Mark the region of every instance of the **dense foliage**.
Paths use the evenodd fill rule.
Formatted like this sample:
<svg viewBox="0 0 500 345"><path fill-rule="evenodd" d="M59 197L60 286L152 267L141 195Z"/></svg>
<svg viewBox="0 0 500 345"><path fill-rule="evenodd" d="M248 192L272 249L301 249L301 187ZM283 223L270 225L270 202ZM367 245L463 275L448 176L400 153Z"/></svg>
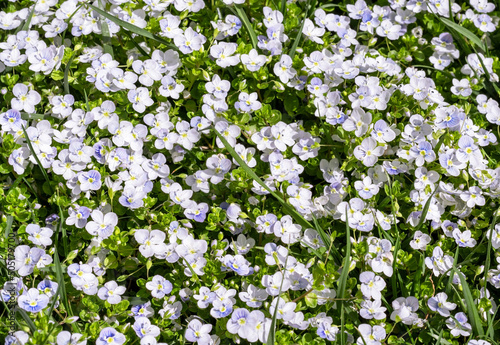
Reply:
<svg viewBox="0 0 500 345"><path fill-rule="evenodd" d="M0 2L0 132L1 292L0 332L7 345L132 345L265 343L273 344L498 344L500 330L497 313L500 294L500 222L497 218L500 193L499 140L500 111L498 6L485 0L457 1L442 0L334 1L254 0L22 0Z"/></svg>

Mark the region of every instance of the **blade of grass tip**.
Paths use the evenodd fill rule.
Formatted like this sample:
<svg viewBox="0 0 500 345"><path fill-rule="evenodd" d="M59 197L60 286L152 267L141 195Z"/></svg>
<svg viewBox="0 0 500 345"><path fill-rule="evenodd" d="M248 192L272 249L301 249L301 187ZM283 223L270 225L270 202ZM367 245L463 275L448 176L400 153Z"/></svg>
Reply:
<svg viewBox="0 0 500 345"><path fill-rule="evenodd" d="M12 190L16 188L19 183L24 179L26 172L29 166L29 163L28 166L25 170L25 174L24 172L23 174L18 176L11 185L10 185L8 190Z"/></svg>
<svg viewBox="0 0 500 345"><path fill-rule="evenodd" d="M80 9L84 4L83 1L67 19L65 19L65 20L69 28L69 22L70 24L71 20L74 16ZM67 30L67 29L62 32L62 42L64 42L65 37Z"/></svg>
<svg viewBox="0 0 500 345"><path fill-rule="evenodd" d="M73 52L73 53L68 61L68 62L65 68L63 86L64 84L64 90L66 94L70 94L69 85L69 75L70 67L73 61L76 56L76 52Z"/></svg>
<svg viewBox="0 0 500 345"><path fill-rule="evenodd" d="M309 9L315 5L316 0L310 1L312 0L307 0L306 8L303 20L299 30L288 55L290 56L293 61L294 56L302 35L303 28L305 24L305 22L308 17L309 13Z"/></svg>
<svg viewBox="0 0 500 345"><path fill-rule="evenodd" d="M432 198L438 189L437 187L432 194L429 197L424 206L422 213L420 217L419 223L417 225L414 230L416 231L420 230L424 223L426 219L426 216L428 212ZM438 182L439 184L439 179Z"/></svg>
<svg viewBox="0 0 500 345"><path fill-rule="evenodd" d="M446 135L444 134L442 134L440 138L439 139L439 140L434 149L434 151L438 153L444 141Z"/></svg>
<svg viewBox="0 0 500 345"><path fill-rule="evenodd" d="M467 282L464 277L460 274L455 266L453 266L453 272L458 274L462 286L462 290L464 295L470 322L473 328L479 336L484 336L484 331L481 324L481 320L475 303L469 287Z"/></svg>
<svg viewBox="0 0 500 345"><path fill-rule="evenodd" d="M258 41L257 36L245 12L241 6L236 4L235 9L236 13L239 18L240 18L248 33L249 34L251 43L254 49L258 49Z"/></svg>
<svg viewBox="0 0 500 345"><path fill-rule="evenodd" d="M30 27L31 21L33 17L35 10L35 8L38 2L38 0L33 4L33 6L23 25L18 27L15 32L15 34L16 34L21 31L28 31Z"/></svg>
<svg viewBox="0 0 500 345"><path fill-rule="evenodd" d="M281 281L278 295L274 298L276 298L276 302L275 309L273 314L269 332L267 340L266 345L274 345L276 341L276 324L279 301L280 295L281 295L283 282L285 277L284 278L284 274L282 277L282 281ZM287 266L288 256L288 254L285 260L285 267ZM288 248L289 250L289 245Z"/></svg>
<svg viewBox="0 0 500 345"><path fill-rule="evenodd" d="M315 217L314 213L311 213L316 231L317 231L323 243L329 243L329 247L333 253L333 254L340 263L341 261L341 256L336 247L331 245L332 243L331 238L322 228L319 224L316 217Z"/></svg>
<svg viewBox="0 0 500 345"><path fill-rule="evenodd" d="M85 98L87 112L88 111L92 110L90 108L90 107L88 99L88 96L85 89L84 90L84 96Z"/></svg>
<svg viewBox="0 0 500 345"><path fill-rule="evenodd" d="M221 141L230 154L238 163L253 180L254 180L279 201L283 208L285 212L289 215L300 225L305 229L310 228L315 228L312 224L304 218L290 205L280 196L269 188L260 178L241 158L234 149L220 133L214 128L212 129L216 135ZM330 240L328 236L326 241L328 242L324 243L326 247L330 247ZM318 257L321 259L323 257Z"/></svg>
<svg viewBox="0 0 500 345"><path fill-rule="evenodd" d="M101 32L103 44L103 49L104 53L109 53L114 59L114 54L111 42L111 35L109 29L108 23L106 21L103 17L100 17L101 28ZM99 0L99 7L103 10L105 10L105 7L102 1L103 0Z"/></svg>
<svg viewBox="0 0 500 345"><path fill-rule="evenodd" d="M152 39L160 43L165 45L174 50L179 51L179 49L173 44L158 36L153 34L147 30L138 27L128 22L122 20L104 11L97 7L87 3L87 6L102 16L103 16L118 25L124 29L128 30L131 32L144 37Z"/></svg>
<svg viewBox="0 0 500 345"><path fill-rule="evenodd" d="M28 136L25 128L24 125L22 127L24 135L31 153L34 157L38 165L41 170L44 177L49 187L49 189L53 194L53 190L51 185L50 184L50 180L47 173L45 169L42 165L38 157L33 148L31 141Z"/></svg>
<svg viewBox="0 0 500 345"><path fill-rule="evenodd" d="M61 284L59 284L55 293L53 296L53 300L48 310L46 310L46 315L50 317L51 316L54 309L56 303L58 299L57 297L59 296L61 287Z"/></svg>
<svg viewBox="0 0 500 345"><path fill-rule="evenodd" d="M351 248L350 229L348 221L348 210L346 205L346 256L345 256L341 274L339 279L338 290L338 296L341 300L339 301L341 305L341 328L340 341L341 345L345 345L346 341L345 336L345 309L345 292L347 285L347 280L349 272L350 264Z"/></svg>
<svg viewBox="0 0 500 345"><path fill-rule="evenodd" d="M198 276L192 267L189 263L184 257L183 259L184 261L190 271L192 275L193 276L195 277L197 282L200 286L201 288L201 282Z"/></svg>

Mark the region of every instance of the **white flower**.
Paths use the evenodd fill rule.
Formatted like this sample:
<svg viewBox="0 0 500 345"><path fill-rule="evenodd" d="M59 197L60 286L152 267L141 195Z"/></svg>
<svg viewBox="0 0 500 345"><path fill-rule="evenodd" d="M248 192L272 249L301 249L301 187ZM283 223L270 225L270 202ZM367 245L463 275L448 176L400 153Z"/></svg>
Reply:
<svg viewBox="0 0 500 345"><path fill-rule="evenodd" d="M296 75L296 71L292 66L292 60L289 55L283 54L281 57L279 62L275 64L273 70L276 76L279 77L282 83L286 83Z"/></svg>
<svg viewBox="0 0 500 345"><path fill-rule="evenodd" d="M235 52L238 46L236 43L219 42L219 43L211 47L210 52L211 56L216 59L216 64L223 68L230 66L234 66L238 64L240 60L239 54L233 55Z"/></svg>
<svg viewBox="0 0 500 345"><path fill-rule="evenodd" d="M41 96L37 91L33 90L29 90L28 86L24 84L16 84L13 88L13 93L15 97L11 100L12 108L19 111L23 110L28 113L35 113L35 107L41 100Z"/></svg>
<svg viewBox="0 0 500 345"><path fill-rule="evenodd" d="M121 300L121 296L124 292L125 294L126 288L123 286L118 286L116 282L115 281L112 281L105 283L104 286L99 289L98 293L98 297L102 300L106 300L108 303L113 304L118 304Z"/></svg>
<svg viewBox="0 0 500 345"><path fill-rule="evenodd" d="M443 292L436 294L436 296L429 298L428 302L427 303L429 307L432 311L436 311L441 315L445 317L451 316L450 315L450 311L455 309L457 305L455 303L447 302L447 294Z"/></svg>
<svg viewBox="0 0 500 345"><path fill-rule="evenodd" d="M373 138L369 137L363 140L361 144L355 148L353 153L356 158L361 161L364 165L369 167L374 165L377 161L380 156L384 153L385 149L383 146L377 146L377 142Z"/></svg>
<svg viewBox="0 0 500 345"><path fill-rule="evenodd" d="M368 298L381 299L381 291L385 288L386 284L384 280L380 277L369 271L361 272L359 279L361 283L361 290L364 296Z"/></svg>
<svg viewBox="0 0 500 345"><path fill-rule="evenodd" d="M140 113L143 113L147 107L151 106L153 103L153 101L149 95L149 92L147 88L143 87L140 87L134 90L129 90L127 96L128 96L128 100L132 103L134 110L135 110Z"/></svg>

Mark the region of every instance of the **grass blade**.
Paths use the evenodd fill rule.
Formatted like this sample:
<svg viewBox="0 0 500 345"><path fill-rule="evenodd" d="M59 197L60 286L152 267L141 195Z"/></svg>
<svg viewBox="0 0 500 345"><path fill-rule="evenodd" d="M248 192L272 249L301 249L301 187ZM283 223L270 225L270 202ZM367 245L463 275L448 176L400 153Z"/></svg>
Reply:
<svg viewBox="0 0 500 345"><path fill-rule="evenodd" d="M473 330L475 330L476 334L482 336L484 335L484 333L478 311L469 287L467 282L463 276L459 272L455 265L452 272L457 274L459 278L461 283L466 305L469 318L471 325Z"/></svg>
<svg viewBox="0 0 500 345"><path fill-rule="evenodd" d="M235 10L238 16L242 21L250 37L251 42L254 49L257 49L257 42L258 44L257 36L245 12L241 7L241 6L237 5L236 7L235 5Z"/></svg>
<svg viewBox="0 0 500 345"><path fill-rule="evenodd" d="M281 12L285 18L286 8L286 4L287 0L282 0L281 3Z"/></svg>
<svg viewBox="0 0 500 345"><path fill-rule="evenodd" d="M329 247L332 251L334 255L339 262L341 262L341 256L336 247L332 245L331 237L322 229L317 220L313 212L312 214L313 222L316 230L318 233L323 243L329 243Z"/></svg>
<svg viewBox="0 0 500 345"><path fill-rule="evenodd" d="M42 165L38 157L33 148L31 141L28 136L26 130L24 126L22 126L23 132L29 148L38 165L41 170L44 177L48 185L50 191L53 193L53 190L51 185L50 184L50 180L47 173L45 169Z"/></svg>
<svg viewBox="0 0 500 345"><path fill-rule="evenodd" d="M190 271L192 275L196 280L200 287L202 286L201 282L198 276L188 261L183 257L183 259L186 265Z"/></svg>
<svg viewBox="0 0 500 345"><path fill-rule="evenodd" d="M275 309L273 314L269 332L267 340L266 345L274 345L276 341L276 324L279 301L280 295L281 295L283 282L285 279L284 272L282 275L282 281L281 281L278 295L275 297L276 301L276 304ZM288 256L288 254L285 260L285 267L287 266Z"/></svg>
<svg viewBox="0 0 500 345"><path fill-rule="evenodd" d="M338 296L341 307L341 325L340 344L343 345L346 343L345 324L345 318L344 314L346 301L344 300L345 296L345 292L347 284L347 280L349 272L350 264L351 248L350 229L348 221L348 210L346 205L346 257L345 255L342 271L339 279L338 288Z"/></svg>
<svg viewBox="0 0 500 345"><path fill-rule="evenodd" d="M114 59L114 54L111 42L111 36L107 22L101 16L100 20L101 26L101 32L103 44L103 47L104 53L109 53ZM102 0L99 0L99 7L104 10L105 10L105 6L103 5Z"/></svg>
<svg viewBox="0 0 500 345"><path fill-rule="evenodd" d="M310 222L305 219L290 205L279 195L270 189L256 174L241 158L235 151L234 149L220 133L214 128L214 132L221 141L230 154L238 163L245 171L248 175L279 201L283 208L285 212L289 215L299 224L305 229L314 227ZM330 238L324 234L326 242L324 243L327 248L330 247ZM321 237L321 232L325 233L319 226L320 234Z"/></svg>
<svg viewBox="0 0 500 345"><path fill-rule="evenodd" d="M59 285L58 290L59 288L59 293L61 302L64 306L69 317L74 316L71 305L68 300L65 285L64 275L62 270L62 266L60 262L58 251L56 246L54 246L54 251L53 260L55 268L56 278ZM75 332L81 332L77 324L78 323L72 323L71 326Z"/></svg>
<svg viewBox="0 0 500 345"><path fill-rule="evenodd" d="M66 230L64 226L63 225L65 220L64 215L62 209L60 205L58 205L59 213L59 218L60 216L59 222L57 236L57 240L59 236L59 234L62 234L62 236L64 252L65 257L67 257L69 251L68 248L68 240Z"/></svg>
<svg viewBox="0 0 500 345"><path fill-rule="evenodd" d="M37 331L37 327L35 325L33 321L26 312L25 310L21 309L17 309L17 312L19 312L24 320L26 322L32 333L33 334Z"/></svg>
<svg viewBox="0 0 500 345"><path fill-rule="evenodd" d="M69 85L69 73L71 64L73 61L76 55L76 51L75 53L74 51L68 62L65 68L63 84L64 84L64 88L65 94L70 94Z"/></svg>
<svg viewBox="0 0 500 345"><path fill-rule="evenodd" d="M153 34L147 30L138 27L132 24L122 20L108 13L97 7L87 3L87 6L102 16L108 19L118 25L124 29L128 30L133 33L147 38L152 39L173 49L179 52L179 49L173 44L158 36Z"/></svg>
<svg viewBox="0 0 500 345"><path fill-rule="evenodd" d="M40 119L44 119L49 114L30 114L23 112L21 112L21 118L25 120Z"/></svg>
<svg viewBox="0 0 500 345"><path fill-rule="evenodd" d="M484 267L484 288L486 292L487 288L487 279L488 273L491 263L492 235L493 237L494 228L496 224L498 215L499 215L500 209L498 209L494 214L493 220L489 228L490 233L489 234L488 244L485 264ZM494 338L494 332L493 325L497 311L498 313L498 306L493 317L490 316L489 311L487 311L487 315L488 327L486 333L492 338Z"/></svg>
<svg viewBox="0 0 500 345"><path fill-rule="evenodd" d="M311 0L307 0L306 8L303 20L299 30L288 55L290 56L293 61L294 56L302 35L303 28L305 24L305 22L308 17L309 13L309 9L314 7L316 0L313 0L311 5Z"/></svg>
<svg viewBox="0 0 500 345"><path fill-rule="evenodd" d="M68 25L69 28L69 22L70 24L71 20L74 16L80 9L84 4L83 1L70 16L66 19L66 22ZM65 36L67 31L68 31L67 29L63 31L62 36L62 40L64 43Z"/></svg>
<svg viewBox="0 0 500 345"><path fill-rule="evenodd" d="M151 58L151 56L135 41L132 37L129 31L124 30L124 32L129 38L134 45L143 56L148 56L146 57Z"/></svg>
<svg viewBox="0 0 500 345"><path fill-rule="evenodd" d="M15 31L15 35L16 34L21 31L28 31L30 27L31 21L33 17L35 11L35 7L36 7L38 1L36 1L33 5L32 10L31 8L30 12L23 25L18 27L19 28Z"/></svg>
<svg viewBox="0 0 500 345"><path fill-rule="evenodd" d="M46 312L46 315L50 317L54 309L56 303L60 294L61 286L61 284L58 284L58 288L57 288L56 292L53 297L53 300L49 308Z"/></svg>
<svg viewBox="0 0 500 345"><path fill-rule="evenodd" d="M439 16L437 16L446 26L456 32L462 36L464 36L469 39L472 43L479 47L482 51L486 51L485 45L484 44L479 37L478 37L473 33L467 29L462 26L461 26L446 18L443 18Z"/></svg>
<svg viewBox="0 0 500 345"><path fill-rule="evenodd" d="M13 223L14 217L10 215L7 215L6 218L7 218L5 232L5 239L8 239Z"/></svg>
<svg viewBox="0 0 500 345"><path fill-rule="evenodd" d="M426 218L426 216L428 212L432 198L438 189L439 188L435 188L434 192L430 195L424 206L419 222L415 228L415 232L421 229ZM439 181L436 182L439 183Z"/></svg>

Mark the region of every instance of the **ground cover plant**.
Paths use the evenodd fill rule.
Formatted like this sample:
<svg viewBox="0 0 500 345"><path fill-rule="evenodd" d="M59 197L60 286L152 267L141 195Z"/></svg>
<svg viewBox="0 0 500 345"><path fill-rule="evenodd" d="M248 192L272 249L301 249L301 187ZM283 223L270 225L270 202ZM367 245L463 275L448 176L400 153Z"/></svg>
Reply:
<svg viewBox="0 0 500 345"><path fill-rule="evenodd" d="M499 343L500 227L498 199L500 195L499 136L500 117L498 4L484 0L295 1L277 0L87 0L0 1L0 133L1 299L0 334L6 345L26 345L283 344L452 344L491 345Z"/></svg>

